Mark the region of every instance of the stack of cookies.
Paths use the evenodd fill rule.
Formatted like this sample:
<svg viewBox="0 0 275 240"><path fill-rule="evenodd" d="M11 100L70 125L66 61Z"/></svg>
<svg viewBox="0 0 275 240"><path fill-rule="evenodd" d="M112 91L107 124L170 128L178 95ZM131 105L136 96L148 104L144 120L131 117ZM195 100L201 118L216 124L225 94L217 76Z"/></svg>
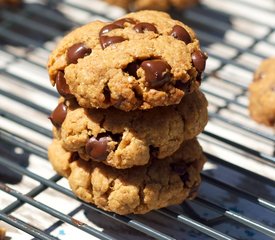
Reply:
<svg viewBox="0 0 275 240"><path fill-rule="evenodd" d="M94 21L67 34L50 56L48 68L51 81L61 95L58 105L50 117L54 127L54 139L49 148L49 158L55 170L61 175L67 178L73 191L80 199L96 205L100 208L120 214L141 213L175 204L194 197L200 183L200 172L205 161L201 147L195 138L207 124L207 102L203 94L199 89L202 73L205 67L206 56L200 49L199 42L192 30L181 22L171 19L168 14L155 11L141 11L136 13L132 13L112 23Z"/></svg>

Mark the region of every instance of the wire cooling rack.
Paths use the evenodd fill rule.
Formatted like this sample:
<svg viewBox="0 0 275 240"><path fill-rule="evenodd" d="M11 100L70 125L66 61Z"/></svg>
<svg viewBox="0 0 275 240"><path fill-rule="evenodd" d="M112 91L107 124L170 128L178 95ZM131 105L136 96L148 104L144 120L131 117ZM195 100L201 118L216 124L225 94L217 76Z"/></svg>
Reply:
<svg viewBox="0 0 275 240"><path fill-rule="evenodd" d="M172 10L173 17L182 20L196 31L204 49L209 55L205 77L202 88L209 101L209 124L199 138L208 159L202 174L203 182L196 200L186 202L180 205L158 210L145 215L137 215L121 216L98 209L77 199L68 188L67 181L55 174L47 160L47 147L52 138L51 127L47 117L57 104L58 95L49 83L45 67L49 53L54 47L59 38L72 28L96 19L110 21L125 14L122 9L109 5L99 0L55 0L50 1L27 1L23 8L17 10L1 9L0 14L0 218L0 226L7 230L7 239L138 239L243 239L256 240L275 239L275 191L274 182L275 176L274 137L273 130L257 124L248 117L247 88L252 79L253 72L263 59L275 55L275 0L254 1L250 0L202 0L200 5L185 11Z"/></svg>

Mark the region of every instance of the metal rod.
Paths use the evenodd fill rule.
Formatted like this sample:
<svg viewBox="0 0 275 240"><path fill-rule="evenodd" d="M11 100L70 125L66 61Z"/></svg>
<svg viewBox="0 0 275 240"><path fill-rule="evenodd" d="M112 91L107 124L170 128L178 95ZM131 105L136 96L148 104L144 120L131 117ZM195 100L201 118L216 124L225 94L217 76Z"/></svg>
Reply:
<svg viewBox="0 0 275 240"><path fill-rule="evenodd" d="M155 210L158 212L172 219L177 220L201 232L218 240L236 240L236 239L229 236L218 231L190 218L182 214L178 214L171 211L167 209L163 209L159 210Z"/></svg>
<svg viewBox="0 0 275 240"><path fill-rule="evenodd" d="M112 237L89 226L86 224L77 220L50 207L40 202L39 202L28 196L24 195L2 183L0 183L0 190L1 190L15 197L20 200L33 206L67 223L84 231L92 235L101 238L99 239L110 240L114 240L116 239Z"/></svg>
<svg viewBox="0 0 275 240"><path fill-rule="evenodd" d="M38 229L29 224L26 223L17 218L16 218L11 215L7 215L3 213L0 210L0 220L1 220L31 235L41 240L58 240L58 239L48 234L44 233L44 231Z"/></svg>

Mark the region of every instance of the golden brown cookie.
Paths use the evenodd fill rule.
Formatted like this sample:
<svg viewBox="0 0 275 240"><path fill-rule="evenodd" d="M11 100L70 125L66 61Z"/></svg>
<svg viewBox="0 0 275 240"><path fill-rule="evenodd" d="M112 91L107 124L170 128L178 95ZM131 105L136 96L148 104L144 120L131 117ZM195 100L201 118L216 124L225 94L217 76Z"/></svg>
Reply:
<svg viewBox="0 0 275 240"><path fill-rule="evenodd" d="M166 106L179 103L185 94L193 91L199 87L207 56L200 49L199 42L191 28L178 21L171 19L167 13L153 11L142 11L131 13L112 23L107 23L96 21L74 30L63 39L51 55L48 64L48 70L52 84L56 86L59 93L68 99L75 96L80 106L87 108L106 108L113 106L124 111L139 109L144 110L159 106Z"/></svg>
<svg viewBox="0 0 275 240"><path fill-rule="evenodd" d="M81 199L87 202L94 204L107 211L111 211L123 215L132 213L139 214L143 214L155 209L157 209L171 205L179 204L186 199L194 198L200 182L200 173L205 162L205 157L204 157L200 146L195 138L182 145L178 151L170 157L160 161L152 159L148 165L121 170L112 168L101 163L83 161L82 159L72 158L67 154L57 156L55 149L57 144L61 149L61 142L55 141L49 148L49 158L54 167L57 172L62 173L64 168L71 170L69 176L65 174L74 193ZM61 166L59 161L66 165L59 170Z"/></svg>
<svg viewBox="0 0 275 240"><path fill-rule="evenodd" d="M160 107L145 111L135 110L137 111L125 112L113 108L105 109L84 109L75 104L72 100L67 100L64 105L62 101L56 109L52 112L51 118L56 128L54 131L56 138L62 140L62 145L67 151L74 152L78 152L82 159L89 160L99 161L116 168L122 169L147 164L152 155L158 159L162 159L171 155L179 148L183 141L196 137L204 128L208 120L207 113L207 101L202 92L196 91L191 94L186 95L180 104L166 107Z"/></svg>
<svg viewBox="0 0 275 240"><path fill-rule="evenodd" d="M0 240L5 240L6 233L6 229L1 227L0 228Z"/></svg>
<svg viewBox="0 0 275 240"><path fill-rule="evenodd" d="M135 10L147 9L162 10L166 10L170 8L170 7L174 7L178 9L182 9L187 8L196 4L200 1L197 0L106 0L106 2L122 7L126 9Z"/></svg>
<svg viewBox="0 0 275 240"><path fill-rule="evenodd" d="M256 121L260 123L264 124L268 126L274 126L275 122L275 58L270 58L263 61L255 73L253 82L249 86L250 95L249 100L249 108L251 117Z"/></svg>

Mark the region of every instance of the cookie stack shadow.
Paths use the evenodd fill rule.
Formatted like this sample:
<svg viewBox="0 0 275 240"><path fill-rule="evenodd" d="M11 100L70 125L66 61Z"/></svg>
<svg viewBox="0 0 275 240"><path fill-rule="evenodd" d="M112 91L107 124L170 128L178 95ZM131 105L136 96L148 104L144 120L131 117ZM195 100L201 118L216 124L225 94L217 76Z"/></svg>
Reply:
<svg viewBox="0 0 275 240"><path fill-rule="evenodd" d="M207 112L207 100L199 88L207 56L200 50L199 42L191 28L182 23L172 19L167 14L154 11L141 11L136 13L132 13L110 24L97 21L86 25L71 32L62 40L50 57L48 68L51 81L61 95L58 105L49 117L53 124L54 139L49 148L49 159L57 172L68 179L71 188L77 197L102 209L123 215L132 213L143 214L155 209L181 203L186 199L191 199L195 197L200 184L200 173L205 162L205 158L196 136L203 131L208 119Z"/></svg>

